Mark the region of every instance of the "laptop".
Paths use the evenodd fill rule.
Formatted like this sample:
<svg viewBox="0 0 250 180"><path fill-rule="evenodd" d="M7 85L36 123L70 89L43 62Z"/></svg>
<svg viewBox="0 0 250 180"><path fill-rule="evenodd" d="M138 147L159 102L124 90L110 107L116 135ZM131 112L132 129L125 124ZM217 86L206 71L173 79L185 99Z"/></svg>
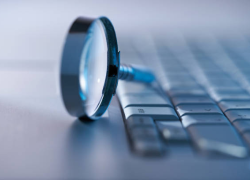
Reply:
<svg viewBox="0 0 250 180"><path fill-rule="evenodd" d="M0 110L1 114L0 131L1 146L0 151L0 179L154 179L191 179L249 179L250 175L250 62L249 5L248 1L208 2L176 2L172 1L160 2L122 2L108 1L109 3L98 2L100 6L96 6L96 2L24 2L18 4L7 2L2 3L1 31L0 56L1 69ZM107 15L113 22L117 32L119 50L121 51L121 63L142 65L152 69L158 81L148 85L139 83L120 81L115 95L105 115L97 121L81 120L70 116L66 111L62 101L59 86L59 74L60 58L64 39L69 25L79 14L93 16L101 14Z"/></svg>

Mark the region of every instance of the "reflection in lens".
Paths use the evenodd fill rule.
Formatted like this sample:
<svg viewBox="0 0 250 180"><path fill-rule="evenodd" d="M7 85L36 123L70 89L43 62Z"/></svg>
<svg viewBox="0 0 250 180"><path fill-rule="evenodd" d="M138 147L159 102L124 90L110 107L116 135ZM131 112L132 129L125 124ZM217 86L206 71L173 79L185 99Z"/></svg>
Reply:
<svg viewBox="0 0 250 180"><path fill-rule="evenodd" d="M97 108L102 97L102 92L105 82L107 70L107 45L105 33L103 25L100 20L94 21L89 29L85 39L85 44L82 52L79 77L80 81L80 94L82 99L84 103L83 105L85 109L87 115L90 116L94 114Z"/></svg>

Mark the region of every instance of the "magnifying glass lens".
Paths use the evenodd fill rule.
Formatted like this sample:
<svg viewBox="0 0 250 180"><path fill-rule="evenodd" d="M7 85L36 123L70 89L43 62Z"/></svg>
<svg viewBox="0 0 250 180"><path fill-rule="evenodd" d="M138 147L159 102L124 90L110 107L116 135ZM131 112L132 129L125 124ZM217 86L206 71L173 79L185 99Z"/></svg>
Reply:
<svg viewBox="0 0 250 180"><path fill-rule="evenodd" d="M88 116L92 116L96 111L99 105L103 95L102 91L105 83L107 71L107 51L108 49L106 40L105 31L103 25L101 21L97 19L91 25L86 35L84 49L83 47L80 63L80 70L79 74L80 86L80 95L84 103L83 105Z"/></svg>
<svg viewBox="0 0 250 180"><path fill-rule="evenodd" d="M115 93L118 82L118 79L130 81L132 80L139 82L150 83L154 81L154 76L150 69L128 65L120 65L120 55L118 48L117 40L114 28L110 20L105 17L94 19L79 17L73 23L68 33L64 47L61 66L61 89L63 101L68 112L73 116L83 118L98 119L105 113Z"/></svg>

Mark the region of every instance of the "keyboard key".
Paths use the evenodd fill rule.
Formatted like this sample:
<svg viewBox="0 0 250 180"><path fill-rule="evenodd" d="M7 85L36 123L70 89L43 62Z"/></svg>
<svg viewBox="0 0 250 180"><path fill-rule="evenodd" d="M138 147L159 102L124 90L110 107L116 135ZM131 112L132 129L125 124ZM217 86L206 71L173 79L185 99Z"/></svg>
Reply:
<svg viewBox="0 0 250 180"><path fill-rule="evenodd" d="M212 96L213 98L216 102L225 101L230 101L245 100L250 100L250 95L245 93L244 94L238 93L234 93L236 94L226 94L214 95Z"/></svg>
<svg viewBox="0 0 250 180"><path fill-rule="evenodd" d="M172 99L173 103L175 106L179 105L183 105L198 104L215 104L215 102L210 98L206 96L179 96L181 97L177 96Z"/></svg>
<svg viewBox="0 0 250 180"><path fill-rule="evenodd" d="M162 88L166 90L171 90L186 89L197 89L201 87L195 82L193 81L187 81L185 82L175 82L161 83Z"/></svg>
<svg viewBox="0 0 250 180"><path fill-rule="evenodd" d="M126 120L129 134L133 147L133 148L135 152L141 155L161 155L162 153L162 147L159 138L158 132L155 126L152 118L143 116L133 117L133 116Z"/></svg>
<svg viewBox="0 0 250 180"><path fill-rule="evenodd" d="M168 92L171 97L180 96L206 96L207 94L203 89L199 88L200 89L179 89L169 90Z"/></svg>
<svg viewBox="0 0 250 180"><path fill-rule="evenodd" d="M222 110L224 112L231 110L250 110L250 101L221 101L219 104L219 106Z"/></svg>
<svg viewBox="0 0 250 180"><path fill-rule="evenodd" d="M168 72L181 72L186 70L181 66L164 66L163 69Z"/></svg>
<svg viewBox="0 0 250 180"><path fill-rule="evenodd" d="M183 82L181 83L176 83L168 84L164 84L162 85L163 89L171 91L174 91L182 89L183 90L191 90L195 89L196 90L200 89L200 85L199 85L195 82L189 83L191 82Z"/></svg>
<svg viewBox="0 0 250 180"><path fill-rule="evenodd" d="M233 122L237 120L250 120L250 111L248 110L228 110L230 111L226 111L225 114L230 121Z"/></svg>
<svg viewBox="0 0 250 180"><path fill-rule="evenodd" d="M128 128L131 129L129 128L140 127L146 127L144 126L154 127L155 125L153 119L151 117L143 116L132 116L125 121L127 125Z"/></svg>
<svg viewBox="0 0 250 180"><path fill-rule="evenodd" d="M201 72L199 73L203 73L208 75L209 73L209 75L214 74L221 73L222 71L223 70L216 68L218 69L199 69L197 70Z"/></svg>
<svg viewBox="0 0 250 180"><path fill-rule="evenodd" d="M182 71L184 72L168 72L166 71L162 72L158 71L160 72L154 72L156 73L159 80L161 83L161 79L163 82L167 76L169 76L174 75L172 76L181 75L179 74L189 76L189 73Z"/></svg>
<svg viewBox="0 0 250 180"><path fill-rule="evenodd" d="M216 69L220 69L218 66L210 61L204 61L206 62L199 63L200 68L203 69L212 69L212 70Z"/></svg>
<svg viewBox="0 0 250 180"><path fill-rule="evenodd" d="M233 124L240 133L243 133L247 131L250 131L250 120L242 120L238 121L235 121Z"/></svg>
<svg viewBox="0 0 250 180"><path fill-rule="evenodd" d="M241 88L236 86L234 87L226 87L220 86L222 87L216 86L211 86L206 89L209 91L218 91L216 90L221 91L225 90L232 91L237 91L238 89L242 89Z"/></svg>
<svg viewBox="0 0 250 180"><path fill-rule="evenodd" d="M179 119L176 113L173 108L167 107L128 107L124 108L124 113L127 120L131 115L136 116L149 116L153 118L155 120L179 120Z"/></svg>
<svg viewBox="0 0 250 180"><path fill-rule="evenodd" d="M163 138L168 142L184 142L188 141L188 137L187 134L180 121L156 121L156 123L161 133Z"/></svg>
<svg viewBox="0 0 250 180"><path fill-rule="evenodd" d="M221 78L219 79L228 78L230 77L225 73L221 71L219 72L211 72L213 73L205 71L201 73L206 77L206 79L210 80L211 79L216 79Z"/></svg>
<svg viewBox="0 0 250 180"><path fill-rule="evenodd" d="M141 126L137 126L139 127L135 127L129 130L130 135L131 139L142 139L153 140L158 139L158 133L156 127L148 126L145 127Z"/></svg>
<svg viewBox="0 0 250 180"><path fill-rule="evenodd" d="M162 63L163 68L174 67L181 67L182 69L182 66L178 61L177 59L172 57L165 54L161 54L160 57L161 61L162 59L161 65ZM181 70L185 70L184 68Z"/></svg>
<svg viewBox="0 0 250 180"><path fill-rule="evenodd" d="M190 76L186 74L178 74L180 73L173 75L174 74L169 74L164 77L166 78L161 77L167 81L166 83L171 82L171 83L174 82L172 83L177 82L181 82L190 81L194 81L194 79Z"/></svg>
<svg viewBox="0 0 250 180"><path fill-rule="evenodd" d="M215 89L210 91L210 94L213 95L217 95L232 94L246 94L247 92L247 91L239 87L240 88L229 89L223 88L225 89Z"/></svg>
<svg viewBox="0 0 250 180"><path fill-rule="evenodd" d="M221 110L216 106L218 105L211 105L207 104L209 105L199 104L201 105L180 105L176 107L176 110L180 116L195 114L200 114L204 115L209 114L222 114Z"/></svg>
<svg viewBox="0 0 250 180"><path fill-rule="evenodd" d="M226 75L222 77L211 75L214 73L210 73L208 77L207 75L206 78L208 83L218 82L233 81L233 79L229 76L224 73ZM214 74L216 74L215 72Z"/></svg>
<svg viewBox="0 0 250 180"><path fill-rule="evenodd" d="M218 154L216 153L228 155L235 157L242 158L247 156L248 155L248 151L247 149L242 142L235 130L229 125L192 125L187 128L188 132L189 132L194 144L195 144L200 151L205 153L208 154Z"/></svg>
<svg viewBox="0 0 250 180"><path fill-rule="evenodd" d="M134 140L133 143L133 148L136 153L143 156L160 155L162 155L163 151L161 143L159 140L150 141L146 140L138 139L139 140Z"/></svg>
<svg viewBox="0 0 250 180"><path fill-rule="evenodd" d="M123 108L130 106L161 106L172 107L172 105L170 101L166 98L164 98L161 96L155 93L144 93L140 94L136 93L138 94L129 94L121 96L120 101Z"/></svg>
<svg viewBox="0 0 250 180"><path fill-rule="evenodd" d="M229 124L229 122L224 115L216 114L202 115L198 115L194 114L196 115L188 115L182 116L181 120L184 127L186 128L191 125L196 124L225 124Z"/></svg>
<svg viewBox="0 0 250 180"><path fill-rule="evenodd" d="M171 84L169 85L174 84L172 85L176 84L185 83L187 82L193 84L197 84L196 82L191 76L187 75L181 75L183 74L176 75L172 75L171 74L161 77L161 79L160 79L162 83L167 84Z"/></svg>
<svg viewBox="0 0 250 180"><path fill-rule="evenodd" d="M211 76L213 77L206 77L206 83L209 85L211 85L215 83L215 84L219 84L222 83L222 84L226 82L229 83L230 82L234 82L231 77L227 76L227 77L220 78L222 77L217 77ZM236 85L238 85L237 83Z"/></svg>
<svg viewBox="0 0 250 180"><path fill-rule="evenodd" d="M212 79L214 80L210 80L207 85L209 89L210 87L214 88L232 88L239 87L239 84L238 84L232 80L216 79Z"/></svg>
<svg viewBox="0 0 250 180"><path fill-rule="evenodd" d="M127 94L134 94L139 93L137 94L150 93L154 93L156 92L154 88L151 86L144 83L139 83L123 81L119 81L118 85L117 90L118 95L121 96Z"/></svg>

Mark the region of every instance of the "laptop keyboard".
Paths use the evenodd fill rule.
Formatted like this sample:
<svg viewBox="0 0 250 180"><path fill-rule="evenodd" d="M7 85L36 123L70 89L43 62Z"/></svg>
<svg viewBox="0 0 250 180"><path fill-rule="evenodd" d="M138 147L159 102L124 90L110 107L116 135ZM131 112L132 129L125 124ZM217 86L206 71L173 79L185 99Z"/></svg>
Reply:
<svg viewBox="0 0 250 180"><path fill-rule="evenodd" d="M214 39L206 43L204 42L187 40L180 46L175 47L163 42L154 41L155 50L138 57L147 59L147 65L153 69L157 77L158 81L150 85L130 82L120 81L118 86L117 93L124 115L124 120L133 151L140 155L155 155L159 156L164 155L166 146L179 145L189 146L193 148L195 152L208 156L220 155L239 158L247 158L250 145L250 42L244 41L239 44L239 42ZM156 55L155 60L150 56L146 56L150 53Z"/></svg>

